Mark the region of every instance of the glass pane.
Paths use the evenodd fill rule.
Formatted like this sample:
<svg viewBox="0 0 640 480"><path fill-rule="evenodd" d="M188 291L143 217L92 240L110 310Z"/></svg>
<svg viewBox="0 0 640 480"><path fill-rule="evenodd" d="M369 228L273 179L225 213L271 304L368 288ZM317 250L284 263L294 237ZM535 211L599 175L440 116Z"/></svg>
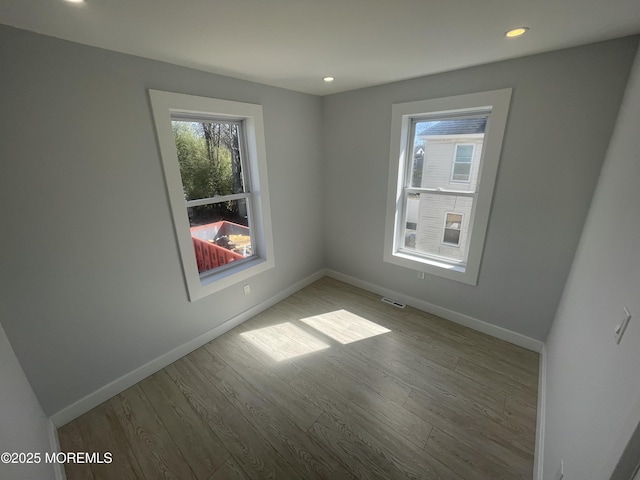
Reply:
<svg viewBox="0 0 640 480"><path fill-rule="evenodd" d="M445 228L444 232L443 243L457 245L459 244L460 236L460 230L457 230Z"/></svg>
<svg viewBox="0 0 640 480"><path fill-rule="evenodd" d="M456 162L465 162L470 163L472 159L473 149L473 145L458 145L456 149Z"/></svg>
<svg viewBox="0 0 640 480"><path fill-rule="evenodd" d="M452 180L457 181L469 181L471 170L471 163L455 163L453 170Z"/></svg>
<svg viewBox="0 0 640 480"><path fill-rule="evenodd" d="M447 213L446 217L445 226L446 228L460 230L462 222L463 216L462 214L448 213Z"/></svg>
<svg viewBox="0 0 640 480"><path fill-rule="evenodd" d="M233 123L182 121L172 121L185 200L192 200L212 197L218 195L227 195L244 192L244 185L240 153L240 125Z"/></svg>
<svg viewBox="0 0 640 480"><path fill-rule="evenodd" d="M479 161L483 145L485 128L488 116L479 116L466 118L444 118L440 120L415 121L414 137L412 147L413 157L408 181L411 187L449 190L466 192L475 191L480 166ZM469 183L460 184L461 181Z"/></svg>
<svg viewBox="0 0 640 480"><path fill-rule="evenodd" d="M407 196L406 215L406 220L404 232L404 249L410 250L427 255L441 257L446 260L454 262L464 262L466 257L467 239L469 234L468 223L473 205L473 198L432 193L424 194L412 194Z"/></svg>
<svg viewBox="0 0 640 480"><path fill-rule="evenodd" d="M223 202L188 208L188 212L191 225L191 233L198 269L200 273L208 272L232 262L248 257L253 255L251 234L248 223L247 204L245 198L228 202Z"/></svg>

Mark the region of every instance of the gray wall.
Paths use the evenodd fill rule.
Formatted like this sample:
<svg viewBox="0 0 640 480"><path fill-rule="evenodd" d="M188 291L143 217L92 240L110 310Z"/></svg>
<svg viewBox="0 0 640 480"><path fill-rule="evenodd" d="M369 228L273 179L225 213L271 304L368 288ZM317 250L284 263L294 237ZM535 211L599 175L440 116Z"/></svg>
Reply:
<svg viewBox="0 0 640 480"><path fill-rule="evenodd" d="M640 139L638 127L640 123L640 56L639 52L597 187L584 231L557 315L546 344L547 380L544 462L544 479L553 480L560 461L564 459L566 480L607 480L626 444L640 420L640 252L638 240L640 236L640 188ZM621 320L624 306L628 306L633 317L620 344L616 345L613 339L614 328ZM636 452L635 463L640 462Z"/></svg>
<svg viewBox="0 0 640 480"><path fill-rule="evenodd" d="M322 239L321 98L106 51L0 26L0 163L0 217L3 223L0 254L0 290L7 313L1 322L45 412L49 415L261 302L324 267ZM182 275L147 93L148 88L263 104L276 262L275 268L251 280L251 295L244 298L241 285L189 304Z"/></svg>
<svg viewBox="0 0 640 480"><path fill-rule="evenodd" d="M538 339L544 339L562 292L614 123L637 42L634 37L320 98L88 47L0 26L0 102L0 216L5 224L0 234L2 325L45 412L51 414L274 295L324 266ZM241 285L189 304L180 266L146 89L150 88L263 104L277 267L251 280L252 295L244 298ZM478 287L472 287L434 277L418 280L415 272L381 262L389 155L391 103L501 88L515 88Z"/></svg>
<svg viewBox="0 0 640 480"><path fill-rule="evenodd" d="M36 480L54 479L54 468L52 464L45 463L45 453L53 451L49 442L49 421L44 414L18 361L1 325L0 326L0 452L29 452L42 454L41 463L25 464L5 464L0 461L0 478L7 479Z"/></svg>
<svg viewBox="0 0 640 480"><path fill-rule="evenodd" d="M626 38L613 41L539 55L325 97L323 105L324 138L325 218L327 226L340 225L340 229L326 228L325 253L328 268L401 293L508 329L539 340L544 340L554 316L567 276L613 127L637 43L637 38ZM474 287L429 275L419 281L417 272L382 262L389 158L391 105L395 103L513 87L512 100L478 285Z"/></svg>

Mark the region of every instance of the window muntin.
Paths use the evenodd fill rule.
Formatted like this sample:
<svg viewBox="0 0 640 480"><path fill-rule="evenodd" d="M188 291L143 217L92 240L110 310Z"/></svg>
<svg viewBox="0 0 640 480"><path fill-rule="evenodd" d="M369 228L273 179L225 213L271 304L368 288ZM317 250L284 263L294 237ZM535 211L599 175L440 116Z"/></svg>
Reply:
<svg viewBox="0 0 640 480"><path fill-rule="evenodd" d="M385 236L384 261L472 285L477 284L478 276L506 123L511 94L511 88L493 91L398 104L394 104L392 110L391 155ZM447 213L463 214L457 246L443 241ZM468 182L455 181L454 173L466 175L466 171L455 170L456 145L474 144L470 162L467 150L458 163L470 163ZM454 120L475 118L479 125L484 124L484 131L465 128L444 128L465 125ZM437 159L436 150L447 150L449 159L445 168ZM454 232L449 232L448 240L453 239ZM452 138L463 133L465 138Z"/></svg>
<svg viewBox="0 0 640 480"><path fill-rule="evenodd" d="M151 90L149 92L167 190L183 272L190 300L194 300L244 281L275 266L266 162L266 155L262 109L259 105ZM199 129L199 133L189 140L198 143L194 160L181 163L179 150L186 147L175 135L175 128ZM206 149L213 148L218 159L225 158L223 170L231 181L217 182L222 177L212 178L210 168L207 164L212 155L203 154L202 140ZM227 229L215 233L210 230L219 226L218 221ZM199 170L201 175L190 174L189 169ZM229 247L232 240L235 244L236 251ZM244 238L248 229L250 242ZM197 177L200 181L189 184Z"/></svg>

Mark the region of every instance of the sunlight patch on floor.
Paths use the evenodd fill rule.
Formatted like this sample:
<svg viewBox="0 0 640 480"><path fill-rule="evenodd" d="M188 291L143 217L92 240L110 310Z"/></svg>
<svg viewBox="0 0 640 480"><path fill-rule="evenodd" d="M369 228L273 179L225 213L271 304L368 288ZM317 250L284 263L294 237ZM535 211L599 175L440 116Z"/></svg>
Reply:
<svg viewBox="0 0 640 480"><path fill-rule="evenodd" d="M311 317L305 318L300 321L343 344L347 344L382 334L390 332L390 330L355 314L343 309Z"/></svg>
<svg viewBox="0 0 640 480"><path fill-rule="evenodd" d="M309 333L289 322L241 333L240 336L251 343L276 361L280 361L322 350L329 348L329 345L321 341Z"/></svg>

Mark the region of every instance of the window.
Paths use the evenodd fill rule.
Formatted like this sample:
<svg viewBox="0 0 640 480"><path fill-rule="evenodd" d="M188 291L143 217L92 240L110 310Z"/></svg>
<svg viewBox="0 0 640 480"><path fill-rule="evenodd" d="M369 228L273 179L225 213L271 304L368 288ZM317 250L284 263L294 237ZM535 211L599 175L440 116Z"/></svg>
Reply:
<svg viewBox="0 0 640 480"><path fill-rule="evenodd" d="M192 301L246 279L274 266L268 196L261 106L150 90L150 95L181 261L189 295Z"/></svg>
<svg viewBox="0 0 640 480"><path fill-rule="evenodd" d="M246 182L247 168L242 166L245 162L244 131L242 122L214 119L194 121L179 115L172 115L172 128L175 141L182 186L184 194L198 271L204 273L223 268L230 264L253 256L251 229L253 222L251 218L251 196L250 185Z"/></svg>
<svg viewBox="0 0 640 480"><path fill-rule="evenodd" d="M460 240L461 228L463 219L463 215L461 214L447 212L445 217L444 230L443 236L442 243L446 245L459 246L460 244Z"/></svg>
<svg viewBox="0 0 640 480"><path fill-rule="evenodd" d="M393 105L391 157L384 259L388 262L473 285L477 283L480 264L511 93L510 89Z"/></svg>
<svg viewBox="0 0 640 480"><path fill-rule="evenodd" d="M471 167L475 144L456 144L452 171L451 174L451 181L454 182L469 183L471 176Z"/></svg>

